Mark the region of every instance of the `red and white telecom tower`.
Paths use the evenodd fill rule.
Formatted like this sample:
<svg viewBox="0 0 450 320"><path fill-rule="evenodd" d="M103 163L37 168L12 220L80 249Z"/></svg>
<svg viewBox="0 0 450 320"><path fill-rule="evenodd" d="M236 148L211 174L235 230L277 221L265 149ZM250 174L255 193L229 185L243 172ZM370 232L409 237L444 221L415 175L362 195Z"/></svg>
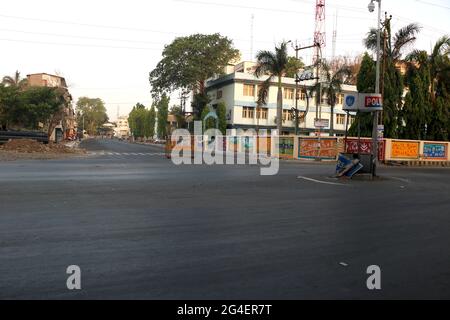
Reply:
<svg viewBox="0 0 450 320"><path fill-rule="evenodd" d="M313 61L317 62L321 54L321 48L324 48L326 45L326 35L325 31L326 27L325 22L325 0L316 0L315 23L314 39L315 49Z"/></svg>

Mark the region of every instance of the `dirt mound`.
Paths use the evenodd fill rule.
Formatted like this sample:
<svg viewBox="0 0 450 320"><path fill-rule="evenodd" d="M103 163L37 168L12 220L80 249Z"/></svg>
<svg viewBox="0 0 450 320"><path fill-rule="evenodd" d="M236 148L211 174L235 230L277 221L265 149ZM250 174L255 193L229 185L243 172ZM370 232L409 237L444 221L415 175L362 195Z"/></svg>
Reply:
<svg viewBox="0 0 450 320"><path fill-rule="evenodd" d="M29 139L14 139L10 140L0 147L1 150L18 152L19 153L77 153L77 150L67 147L63 145L55 144L50 143L46 145L35 140Z"/></svg>

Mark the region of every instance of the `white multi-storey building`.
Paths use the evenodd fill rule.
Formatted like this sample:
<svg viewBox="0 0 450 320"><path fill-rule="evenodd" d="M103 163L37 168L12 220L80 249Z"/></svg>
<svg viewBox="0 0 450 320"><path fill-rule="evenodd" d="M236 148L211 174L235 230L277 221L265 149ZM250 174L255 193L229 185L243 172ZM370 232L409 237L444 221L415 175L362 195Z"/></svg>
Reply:
<svg viewBox="0 0 450 320"><path fill-rule="evenodd" d="M270 87L267 104L257 110L256 105L258 89L268 76L257 77L253 74L257 63L251 62L242 62L234 66L227 66L224 75L209 79L206 84L206 91L210 98L210 107L214 108L222 101L225 105L227 110L228 124L229 129L243 129L256 128L269 130L276 129L277 91L278 93L277 80L276 78ZM321 119L329 125L321 130L322 134L329 135L331 113L330 108L326 103L326 97L323 98L320 107L316 109L315 97L309 99L309 108L307 104L306 91L315 84L315 79L299 82L299 94L298 107L300 114L308 110L305 120L299 123L299 132L303 135L315 135L318 130L315 126L315 119ZM296 86L295 79L282 77L283 93L283 134L293 134L295 130L295 123L292 110L295 106L295 90ZM345 92L356 92L356 86L343 85L337 104L334 108L334 134L339 135L344 135L347 113L341 109ZM353 122L354 116L350 114L349 125Z"/></svg>

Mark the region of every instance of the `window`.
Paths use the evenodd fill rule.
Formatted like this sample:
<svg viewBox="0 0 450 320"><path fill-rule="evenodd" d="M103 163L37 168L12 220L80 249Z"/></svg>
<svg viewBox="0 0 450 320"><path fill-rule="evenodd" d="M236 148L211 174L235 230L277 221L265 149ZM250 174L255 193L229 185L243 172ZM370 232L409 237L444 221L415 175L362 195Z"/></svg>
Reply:
<svg viewBox="0 0 450 320"><path fill-rule="evenodd" d="M268 117L268 108L260 108L258 109L257 110L257 118L260 119L267 119Z"/></svg>
<svg viewBox="0 0 450 320"><path fill-rule="evenodd" d="M343 114L337 114L336 117L336 123L339 125L344 125L345 123L345 115Z"/></svg>
<svg viewBox="0 0 450 320"><path fill-rule="evenodd" d="M338 105L342 105L343 103L344 98L344 94L339 94L337 97L337 103Z"/></svg>
<svg viewBox="0 0 450 320"><path fill-rule="evenodd" d="M283 110L283 115L282 117L283 121L292 121L293 119L293 114L292 110Z"/></svg>
<svg viewBox="0 0 450 320"><path fill-rule="evenodd" d="M294 98L294 89L290 88L284 88L284 98L288 100L293 100Z"/></svg>
<svg viewBox="0 0 450 320"><path fill-rule="evenodd" d="M351 126L354 122L356 117L354 116L350 116L349 121L349 123Z"/></svg>
<svg viewBox="0 0 450 320"><path fill-rule="evenodd" d="M306 92L305 90L301 90L300 93L300 100L305 101L306 99Z"/></svg>
<svg viewBox="0 0 450 320"><path fill-rule="evenodd" d="M248 84L244 84L243 91L243 95L245 96L254 97L255 93L255 86L253 85Z"/></svg>
<svg viewBox="0 0 450 320"><path fill-rule="evenodd" d="M254 108L252 107L243 107L242 112L242 118L252 118L250 119L254 118Z"/></svg>
<svg viewBox="0 0 450 320"><path fill-rule="evenodd" d="M221 99L223 95L223 94L222 90L218 90L217 93L217 99Z"/></svg>

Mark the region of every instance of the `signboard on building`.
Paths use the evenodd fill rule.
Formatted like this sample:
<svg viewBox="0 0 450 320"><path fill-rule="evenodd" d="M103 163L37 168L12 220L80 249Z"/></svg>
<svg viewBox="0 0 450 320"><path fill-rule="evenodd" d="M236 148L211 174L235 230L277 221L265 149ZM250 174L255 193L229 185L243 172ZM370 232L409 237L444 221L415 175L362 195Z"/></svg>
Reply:
<svg viewBox="0 0 450 320"><path fill-rule="evenodd" d="M315 127L318 128L325 128L329 127L329 119L315 119L314 122Z"/></svg>
<svg viewBox="0 0 450 320"><path fill-rule="evenodd" d="M372 140L370 139L360 139L360 140L353 138L352 139L348 138L346 141L346 148L345 146L346 153L372 154ZM385 141L383 140L384 141L379 141L378 146L378 157L379 161L383 161L385 158Z"/></svg>
<svg viewBox="0 0 450 320"><path fill-rule="evenodd" d="M279 140L279 155L282 157L289 158L293 158L294 152L294 137L280 137Z"/></svg>
<svg viewBox="0 0 450 320"><path fill-rule="evenodd" d="M337 139L331 138L299 138L299 147L298 156L299 158L312 159L318 158L331 160L336 159L337 155Z"/></svg>
<svg viewBox="0 0 450 320"><path fill-rule="evenodd" d="M344 97L344 101L343 110L348 111L358 111L359 107L358 106L358 93L353 93L349 94L345 94Z"/></svg>
<svg viewBox="0 0 450 320"><path fill-rule="evenodd" d="M353 111L368 112L379 111L383 110L382 105L382 98L381 94L375 94L352 93L344 95L344 101L343 110L348 111Z"/></svg>
<svg viewBox="0 0 450 320"><path fill-rule="evenodd" d="M391 156L392 158L403 159L418 159L419 157L419 150L420 142L398 141L393 140L391 146Z"/></svg>
<svg viewBox="0 0 450 320"><path fill-rule="evenodd" d="M442 160L447 160L447 145L445 144L433 143L424 143L423 150L423 157L427 159Z"/></svg>

